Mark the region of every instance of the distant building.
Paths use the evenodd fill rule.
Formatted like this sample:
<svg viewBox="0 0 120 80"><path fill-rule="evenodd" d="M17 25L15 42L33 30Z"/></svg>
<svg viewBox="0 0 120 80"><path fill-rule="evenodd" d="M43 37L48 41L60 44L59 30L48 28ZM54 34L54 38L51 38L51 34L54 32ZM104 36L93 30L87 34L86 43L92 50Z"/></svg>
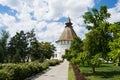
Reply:
<svg viewBox="0 0 120 80"><path fill-rule="evenodd" d="M73 38L77 36L73 28L70 18L68 16L68 21L65 23L65 27L63 32L60 37L56 42L57 46L56 47L56 52L54 54L54 58L62 60L60 59L62 59L62 55L66 54L65 53L65 50L70 48L71 40L72 42Z"/></svg>

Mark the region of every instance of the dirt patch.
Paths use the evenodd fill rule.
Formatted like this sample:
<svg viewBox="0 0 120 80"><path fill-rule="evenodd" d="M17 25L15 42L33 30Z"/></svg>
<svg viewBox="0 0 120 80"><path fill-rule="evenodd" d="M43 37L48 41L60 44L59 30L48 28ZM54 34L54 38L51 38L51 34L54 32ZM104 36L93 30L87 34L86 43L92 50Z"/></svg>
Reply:
<svg viewBox="0 0 120 80"><path fill-rule="evenodd" d="M89 79L86 79L82 73L80 73L80 71L76 65L72 63L71 63L73 70L75 74L76 80L87 80Z"/></svg>

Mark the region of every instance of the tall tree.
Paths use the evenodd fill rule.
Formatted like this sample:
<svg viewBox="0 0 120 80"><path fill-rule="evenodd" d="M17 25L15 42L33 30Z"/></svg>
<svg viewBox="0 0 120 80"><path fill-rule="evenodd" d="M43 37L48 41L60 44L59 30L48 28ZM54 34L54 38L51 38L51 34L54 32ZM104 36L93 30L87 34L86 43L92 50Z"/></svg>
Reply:
<svg viewBox="0 0 120 80"><path fill-rule="evenodd" d="M0 62L2 62L6 59L7 55L7 40L9 36L9 33L7 31L3 30L2 30L0 42Z"/></svg>
<svg viewBox="0 0 120 80"><path fill-rule="evenodd" d="M92 31L86 34L86 37L84 41L84 53L82 53L81 58L82 58L86 59L84 61L84 63L87 62L89 67L91 67L94 74L96 72L95 69L95 67L99 66L100 64L101 52L100 54L99 47L99 39L100 35L99 34L101 33L96 30L92 30Z"/></svg>
<svg viewBox="0 0 120 80"><path fill-rule="evenodd" d="M32 61L39 59L40 57L39 53L41 53L41 51L40 47L38 43L38 40L36 39L34 29L30 30L32 31L26 33L27 35L27 39L29 44L28 49L27 57L27 61L31 60L30 59L30 57Z"/></svg>
<svg viewBox="0 0 120 80"><path fill-rule="evenodd" d="M86 12L84 16L83 15L84 21L84 22L88 24L87 29L91 31L93 30L97 30L95 31L99 32L99 34L95 36L99 36L97 42L95 43L98 43L98 47L97 45L98 49L97 50L98 52L104 54L102 55L105 60L107 58L107 54L110 50L108 44L111 39L111 35L109 33L109 29L108 31L110 24L105 20L110 17L110 15L107 11L107 7L105 6L101 6L100 10L99 11L95 8L92 9L92 12ZM91 24L92 24L92 26L88 25Z"/></svg>
<svg viewBox="0 0 120 80"><path fill-rule="evenodd" d="M28 46L27 35L23 32L25 31L20 31L20 33L17 32L15 36L12 37L9 43L9 48L8 46L9 52L9 54L12 59L14 57L17 52L18 56L19 54L21 58L21 61L25 62L27 52L28 48Z"/></svg>
<svg viewBox="0 0 120 80"><path fill-rule="evenodd" d="M112 24L109 29L112 35L113 40L109 42L109 46L111 50L110 55L109 53L110 56L115 62L116 63L120 66L120 24L118 23L114 23L116 24Z"/></svg>
<svg viewBox="0 0 120 80"><path fill-rule="evenodd" d="M95 67L99 65L98 63L100 62L100 58L108 59L106 58L108 58L107 54L108 54L109 51L110 53L110 49L108 45L109 41L111 41L111 35L109 33L109 28L110 24L108 23L106 19L110 17L110 15L107 11L107 7L105 6L101 6L100 10L98 10L95 8L92 9L92 12L86 12L84 16L83 15L84 21L88 26L86 27L89 31L90 30L86 35L86 37L84 41L84 52L88 54L85 59L89 59L86 61L88 61L88 65L91 67L92 67L93 72L95 72Z"/></svg>
<svg viewBox="0 0 120 80"><path fill-rule="evenodd" d="M42 53L41 49L41 45L40 47L36 38L31 42L30 51L31 59L32 61L36 60L40 60L42 63L43 59L40 59L43 57L41 53Z"/></svg>

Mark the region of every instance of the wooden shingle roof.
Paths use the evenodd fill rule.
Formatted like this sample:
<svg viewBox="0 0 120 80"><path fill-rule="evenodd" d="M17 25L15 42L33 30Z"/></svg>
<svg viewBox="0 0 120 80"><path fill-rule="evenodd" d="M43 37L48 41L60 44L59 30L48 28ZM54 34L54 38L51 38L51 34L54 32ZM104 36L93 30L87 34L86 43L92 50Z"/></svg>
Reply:
<svg viewBox="0 0 120 80"><path fill-rule="evenodd" d="M73 28L70 18L68 16L68 20L66 24L65 22L66 25L65 28L58 41L69 41L73 40L73 38L77 36Z"/></svg>

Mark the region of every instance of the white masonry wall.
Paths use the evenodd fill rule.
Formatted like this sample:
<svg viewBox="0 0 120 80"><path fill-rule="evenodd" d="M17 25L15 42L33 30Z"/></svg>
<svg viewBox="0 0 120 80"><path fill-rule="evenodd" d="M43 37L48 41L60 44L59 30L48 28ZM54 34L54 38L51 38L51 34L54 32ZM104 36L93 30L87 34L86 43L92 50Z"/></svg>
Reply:
<svg viewBox="0 0 120 80"><path fill-rule="evenodd" d="M70 48L71 41L61 41L57 42L57 43L55 55L57 55L53 58L57 59L62 60L62 55L66 54L65 53L65 50Z"/></svg>

